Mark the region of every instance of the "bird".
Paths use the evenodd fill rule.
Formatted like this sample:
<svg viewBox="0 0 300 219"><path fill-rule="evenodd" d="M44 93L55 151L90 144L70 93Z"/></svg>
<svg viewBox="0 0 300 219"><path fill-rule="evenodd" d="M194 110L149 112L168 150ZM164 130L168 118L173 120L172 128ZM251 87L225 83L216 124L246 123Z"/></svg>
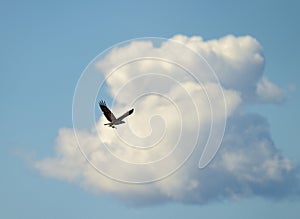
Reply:
<svg viewBox="0 0 300 219"><path fill-rule="evenodd" d="M107 106L105 101L102 100L98 102L99 104L99 106L107 120L110 122L103 125L107 125L112 128L117 128L114 126L121 124L125 123L126 122L122 121L124 118L132 114L134 110L135 109L132 109L128 111L121 116L117 118L115 116Z"/></svg>

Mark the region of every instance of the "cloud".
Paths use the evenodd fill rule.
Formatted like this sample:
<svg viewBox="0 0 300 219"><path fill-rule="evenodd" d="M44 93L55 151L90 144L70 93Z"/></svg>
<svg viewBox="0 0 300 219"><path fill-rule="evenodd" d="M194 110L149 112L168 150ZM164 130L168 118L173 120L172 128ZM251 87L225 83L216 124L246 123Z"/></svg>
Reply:
<svg viewBox="0 0 300 219"><path fill-rule="evenodd" d="M283 90L274 84L269 81L266 77L262 77L262 78L257 84L256 88L256 92L259 98L262 102L281 103L285 100L285 96L283 94Z"/></svg>
<svg viewBox="0 0 300 219"><path fill-rule="evenodd" d="M170 41L155 42L150 40L137 40L116 47L95 60L90 69L103 75L110 95L114 98L112 110L119 116L131 104L135 109L133 116L128 117L125 124L113 130L103 126L105 119L102 115L90 129L84 129L80 126L75 112L75 134L72 128L63 128L59 130L54 156L35 161L35 166L41 173L47 176L76 183L92 192L111 194L131 205L148 205L171 201L198 204L203 204L224 199L237 199L254 195L278 199L299 196L299 169L287 158L283 157L272 141L267 121L262 116L243 112L243 106L255 103L279 103L284 99L283 90L271 82L263 75L264 61L263 50L260 44L251 36L237 37L231 35L215 40L205 41L200 37L188 37L176 34ZM213 157L220 139L221 147L212 161L204 168L198 168L200 156ZM81 104L74 101L75 108ZM94 86L90 82L87 90ZM91 97L92 101L91 108L96 103Z"/></svg>

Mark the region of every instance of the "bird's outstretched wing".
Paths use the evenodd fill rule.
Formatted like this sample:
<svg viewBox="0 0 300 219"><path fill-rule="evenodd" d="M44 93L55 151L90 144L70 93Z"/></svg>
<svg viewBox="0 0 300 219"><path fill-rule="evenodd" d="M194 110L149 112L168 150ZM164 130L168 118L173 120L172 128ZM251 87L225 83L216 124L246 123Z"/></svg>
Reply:
<svg viewBox="0 0 300 219"><path fill-rule="evenodd" d="M109 109L106 105L105 101L101 101L103 100L99 101L99 105L101 109L108 121L112 122L116 120L116 117L114 115Z"/></svg>
<svg viewBox="0 0 300 219"><path fill-rule="evenodd" d="M133 109L129 110L129 111L125 113L121 116L118 118L116 119L120 121L122 120L126 117L132 114L134 110L135 109Z"/></svg>

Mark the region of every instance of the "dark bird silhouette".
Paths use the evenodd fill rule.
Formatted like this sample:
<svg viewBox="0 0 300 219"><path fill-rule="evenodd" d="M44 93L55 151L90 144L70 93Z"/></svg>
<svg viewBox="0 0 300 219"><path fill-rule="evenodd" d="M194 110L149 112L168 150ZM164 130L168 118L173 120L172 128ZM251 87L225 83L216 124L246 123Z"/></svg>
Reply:
<svg viewBox="0 0 300 219"><path fill-rule="evenodd" d="M132 109L128 111L121 116L117 118L115 116L106 105L105 101L100 100L99 103L100 109L101 109L103 113L106 118L110 123L107 123L103 125L108 125L109 127L116 128L115 125L117 125L125 123L126 122L122 121L124 118L132 114L134 110L135 109Z"/></svg>

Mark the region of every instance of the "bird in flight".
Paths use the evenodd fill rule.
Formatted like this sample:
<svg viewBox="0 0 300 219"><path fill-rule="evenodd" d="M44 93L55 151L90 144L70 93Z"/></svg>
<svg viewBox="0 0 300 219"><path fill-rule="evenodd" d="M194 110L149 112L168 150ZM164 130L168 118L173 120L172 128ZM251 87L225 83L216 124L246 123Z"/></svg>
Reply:
<svg viewBox="0 0 300 219"><path fill-rule="evenodd" d="M106 119L110 122L103 125L108 125L109 127L116 128L115 125L118 125L124 123L126 122L122 121L124 118L132 114L134 110L135 109L132 109L128 111L118 118L115 117L115 116L106 105L105 101L100 100L99 103L100 108L104 114L106 118Z"/></svg>

